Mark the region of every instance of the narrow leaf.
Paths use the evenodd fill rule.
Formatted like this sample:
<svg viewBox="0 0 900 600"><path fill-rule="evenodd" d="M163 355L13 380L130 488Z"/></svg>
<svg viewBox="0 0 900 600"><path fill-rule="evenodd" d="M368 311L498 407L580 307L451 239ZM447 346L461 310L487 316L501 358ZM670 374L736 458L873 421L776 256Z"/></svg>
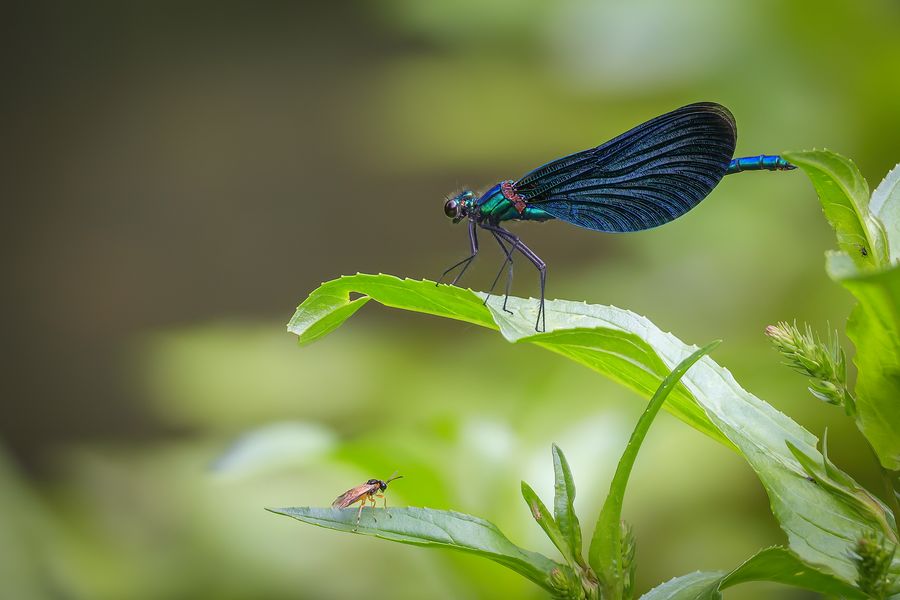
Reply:
<svg viewBox="0 0 900 600"><path fill-rule="evenodd" d="M555 591L550 578L555 570L561 572L568 568L540 554L522 549L511 542L491 523L473 516L455 512L413 507L382 509L364 509L358 530L354 531L356 525L357 509L340 509L304 507L267 509L274 513L288 516L303 522L334 530L362 534L411 545L447 548L488 558L513 570L550 591Z"/></svg>
<svg viewBox="0 0 900 600"><path fill-rule="evenodd" d="M589 555L589 562L599 577L607 597L616 598L622 597L628 568L622 561L622 541L621 514L626 487L638 453L653 421L669 395L691 366L719 345L721 341L717 340L697 350L678 364L665 378L654 394L644 412L639 419L619 462L593 534Z"/></svg>
<svg viewBox="0 0 900 600"><path fill-rule="evenodd" d="M526 482L522 481L521 486L522 495L526 502L533 517L551 541L557 548L569 564L574 569L576 565L575 559L567 539L563 535L557 525L549 511L531 487Z"/></svg>
<svg viewBox="0 0 900 600"><path fill-rule="evenodd" d="M583 565L582 550L582 534L580 524L574 509L574 501L576 492L574 480L568 463L562 451L557 445L553 443L552 450L554 467L555 483L554 512L556 522L562 534L566 539L572 554L579 563Z"/></svg>

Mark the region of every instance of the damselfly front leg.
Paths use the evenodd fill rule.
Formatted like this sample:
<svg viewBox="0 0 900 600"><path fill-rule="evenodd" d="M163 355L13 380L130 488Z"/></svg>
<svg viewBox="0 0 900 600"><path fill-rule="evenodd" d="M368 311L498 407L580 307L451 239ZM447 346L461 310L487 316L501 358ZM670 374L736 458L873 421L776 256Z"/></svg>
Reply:
<svg viewBox="0 0 900 600"><path fill-rule="evenodd" d="M469 257L465 258L444 271L436 284L439 285L448 274L458 267L462 266L462 268L457 276L453 280L450 284L455 286L479 252L476 230L476 226L473 220L469 220L469 229L470 247L471 253Z"/></svg>

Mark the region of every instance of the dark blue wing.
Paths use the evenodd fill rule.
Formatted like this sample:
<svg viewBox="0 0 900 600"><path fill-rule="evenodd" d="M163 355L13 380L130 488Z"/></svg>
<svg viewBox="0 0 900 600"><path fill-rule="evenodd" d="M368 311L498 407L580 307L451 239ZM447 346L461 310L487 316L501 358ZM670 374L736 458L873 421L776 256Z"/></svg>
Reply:
<svg viewBox="0 0 900 600"><path fill-rule="evenodd" d="M599 146L554 161L536 169L515 183L515 191L530 204L534 204L556 218L590 229L611 232L629 232L656 227L683 215L708 195L725 174L736 145L736 124L728 109L715 103L698 103L683 107L650 120Z"/></svg>

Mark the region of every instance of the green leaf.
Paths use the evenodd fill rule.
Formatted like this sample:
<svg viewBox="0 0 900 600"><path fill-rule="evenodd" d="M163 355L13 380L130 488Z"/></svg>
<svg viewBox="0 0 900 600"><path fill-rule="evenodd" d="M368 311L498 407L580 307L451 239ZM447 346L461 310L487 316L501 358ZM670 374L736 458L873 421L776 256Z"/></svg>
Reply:
<svg viewBox="0 0 900 600"><path fill-rule="evenodd" d="M522 481L521 486L522 495L526 502L533 517L551 541L557 548L566 560L574 569L576 565L575 557L569 545L568 541L563 535L547 508L534 491L526 482Z"/></svg>
<svg viewBox="0 0 900 600"><path fill-rule="evenodd" d="M593 534L589 555L589 562L599 576L602 587L605 591L604 597L613 598L623 598L626 579L630 566L623 564L621 514L627 483L639 451L652 423L668 396L691 366L719 345L721 341L717 340L694 352L678 364L666 377L657 389L644 412L639 419L619 462Z"/></svg>
<svg viewBox="0 0 900 600"><path fill-rule="evenodd" d="M848 320L847 334L856 347L854 362L858 371L855 389L858 425L874 449L884 467L891 470L900 470L900 374L900 265L876 271L859 271L843 254L829 254L827 265L829 275L844 286L859 301Z"/></svg>
<svg viewBox="0 0 900 600"><path fill-rule="evenodd" d="M884 228L889 248L889 258L892 264L900 262L900 164L897 164L888 174L872 194L869 205L872 214L880 220Z"/></svg>
<svg viewBox="0 0 900 600"><path fill-rule="evenodd" d="M889 509L879 500L856 482L846 473L842 471L829 460L827 453L827 431L822 443L822 462L818 463L793 446L790 442L786 442L790 450L809 476L820 486L827 490L833 496L844 502L847 507L854 511L860 520L869 524L869 531L873 532L877 531L897 542Z"/></svg>
<svg viewBox="0 0 900 600"><path fill-rule="evenodd" d="M746 582L757 581L770 581L814 591L827 596L835 596L848 599L865 598L865 594L850 584L836 577L812 568L803 562L793 553L782 547L773 547L761 551L723 578L719 588L721 590Z"/></svg>
<svg viewBox="0 0 900 600"><path fill-rule="evenodd" d="M885 231L878 219L874 218L869 209L869 193L868 186L855 164L847 158L827 150L817 151L784 152L783 157L804 170L816 189L826 217L836 232L839 248L853 259L854 263L861 268L874 268L888 263L888 251Z"/></svg>
<svg viewBox="0 0 900 600"><path fill-rule="evenodd" d="M568 463L562 451L557 445L553 443L552 447L555 481L554 512L556 522L562 534L566 539L573 555L579 564L584 564L582 556L582 534L580 524L574 509L574 501L576 492L574 480Z"/></svg>
<svg viewBox="0 0 900 600"><path fill-rule="evenodd" d="M698 572L677 577L660 585L641 596L641 600L718 600L722 598L722 594L718 590L719 583L725 574L721 572Z"/></svg>
<svg viewBox="0 0 900 600"><path fill-rule="evenodd" d="M564 352L579 363L579 344L550 343L546 345L539 343L553 336L551 324L557 319L556 328L565 330L576 327L587 318L596 327L596 318L578 315L577 309L570 315L554 309L556 302L548 302L548 333L537 335L534 330L536 302L517 300L518 314L510 319L504 312L499 319L490 302L487 308L481 299L471 291L427 281L404 280L388 275L357 274L326 282L314 291L297 309L287 326L288 331L297 335L301 344L309 343L335 329L371 298L385 306L429 314L471 323L495 330L500 329L509 342L534 337L534 342L557 352ZM591 356L591 360L601 359L612 378L632 388L638 388L649 397L670 369L635 335L617 327L606 334L598 329L593 336L605 336L603 356ZM729 443L694 401L682 391L675 393L666 408L676 416L720 442ZM354 293L365 294L351 302L350 295ZM638 316L619 309L612 309L642 320ZM587 307L587 304L565 303L574 307Z"/></svg>
<svg viewBox="0 0 900 600"><path fill-rule="evenodd" d="M857 588L838 578L812 568L798 559L796 555L783 547L773 547L761 551L734 570L729 573L717 572L698 572L676 578L657 587L642 596L641 600L710 600L722 598L722 590L743 583L758 581L770 581L817 592L826 596L848 599L863 599L868 597Z"/></svg>
<svg viewBox="0 0 900 600"><path fill-rule="evenodd" d="M826 265L829 275L852 293L859 302L849 317L847 334L858 349L854 361L858 370L856 393L858 426L873 447L883 467L892 470L900 469L900 382L900 265L892 265L891 260L900 254L900 169L895 168L878 187L870 202L867 185L854 164L847 159L828 151L788 152L785 157L805 171L815 187L826 216L836 230L840 253L829 253Z"/></svg>
<svg viewBox="0 0 900 600"><path fill-rule="evenodd" d="M338 327L372 298L385 306L451 318L483 326L497 328L492 323L489 310L469 291L450 286L437 287L434 282L402 280L392 276L358 274L323 283L299 306L287 326L288 331L297 334L301 344L307 344L329 333ZM366 288L366 294L354 300L350 299L349 294L361 287Z"/></svg>
<svg viewBox="0 0 900 600"><path fill-rule="evenodd" d="M769 496L774 514L787 535L791 549L807 563L825 567L849 582L855 577L855 568L848 554L860 533L868 527L842 502L806 479L803 469L784 443L789 441L806 455L821 461L815 436L781 413L740 387L729 372L707 356L700 359L672 391L664 407L692 426L741 453L756 472ZM510 297L507 306L514 313L510 316L499 307L499 299L482 306L482 298L469 291L386 276L359 275L328 282L310 296L320 298L323 287L336 311L348 306L350 293L359 293L390 306L453 318L499 330L511 342L530 342L569 358L607 376L649 398L672 369L697 349L660 330L651 321L634 313L613 307L556 300L547 302L547 333L536 334L533 329L538 301ZM317 299L314 313L307 313L307 302L302 303L288 328L303 339L312 327L330 318L326 307Z"/></svg>
<svg viewBox="0 0 900 600"><path fill-rule="evenodd" d="M343 509L304 507L266 509L274 513L288 516L303 522L334 530L367 535L411 545L447 548L488 558L513 570L548 590L556 591L550 580L555 570L559 573L568 572L568 568L540 554L520 548L511 542L491 523L473 516L455 512L413 507L401 508L377 509L377 518L371 508L363 510L359 527L356 531L357 508Z"/></svg>

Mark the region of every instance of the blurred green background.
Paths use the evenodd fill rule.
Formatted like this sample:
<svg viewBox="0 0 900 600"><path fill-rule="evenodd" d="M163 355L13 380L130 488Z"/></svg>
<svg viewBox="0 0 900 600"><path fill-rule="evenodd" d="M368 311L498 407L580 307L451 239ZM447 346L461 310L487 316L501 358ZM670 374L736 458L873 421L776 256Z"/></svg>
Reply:
<svg viewBox="0 0 900 600"><path fill-rule="evenodd" d="M389 0L369 3L21 3L4 7L4 207L6 388L0 401L0 596L7 598L347 598L375 594L390 598L541 598L541 590L491 562L306 527L262 511L264 506L325 505L349 486L399 470L407 477L390 486L389 503L459 509L494 521L515 543L555 555L517 493L526 478L546 500L552 495L550 442L560 443L574 468L582 523L590 524L598 512L614 465L643 404L636 395L538 348L511 346L484 329L369 306L346 327L311 347L299 348L283 326L297 303L321 281L359 271L433 278L467 251L466 236L441 213L444 195L466 184L480 189L567 153L593 146L650 117L694 101L723 102L738 118L738 155L826 146L854 158L873 187L900 158L900 5L895 0L759 2ZM823 251L835 245L807 180L797 172L729 176L698 209L660 230L617 236L592 233L558 223L524 225L516 229L550 265L548 296L630 307L691 344L725 338L715 355L745 387L814 431L829 429L834 460L875 489L875 471L852 424L806 394L803 380L783 367L762 334L765 325L784 318L841 328L852 302L823 272ZM732 568L760 548L783 541L760 485L739 457L664 413L651 430L626 497L625 517L636 526L639 591L691 570ZM501 257L489 245L464 282L478 290L489 284ZM758 584L729 591L729 598L803 598L796 590ZM517 296L537 293L536 278L522 266L513 287ZM475 374L466 364L491 365Z"/></svg>

